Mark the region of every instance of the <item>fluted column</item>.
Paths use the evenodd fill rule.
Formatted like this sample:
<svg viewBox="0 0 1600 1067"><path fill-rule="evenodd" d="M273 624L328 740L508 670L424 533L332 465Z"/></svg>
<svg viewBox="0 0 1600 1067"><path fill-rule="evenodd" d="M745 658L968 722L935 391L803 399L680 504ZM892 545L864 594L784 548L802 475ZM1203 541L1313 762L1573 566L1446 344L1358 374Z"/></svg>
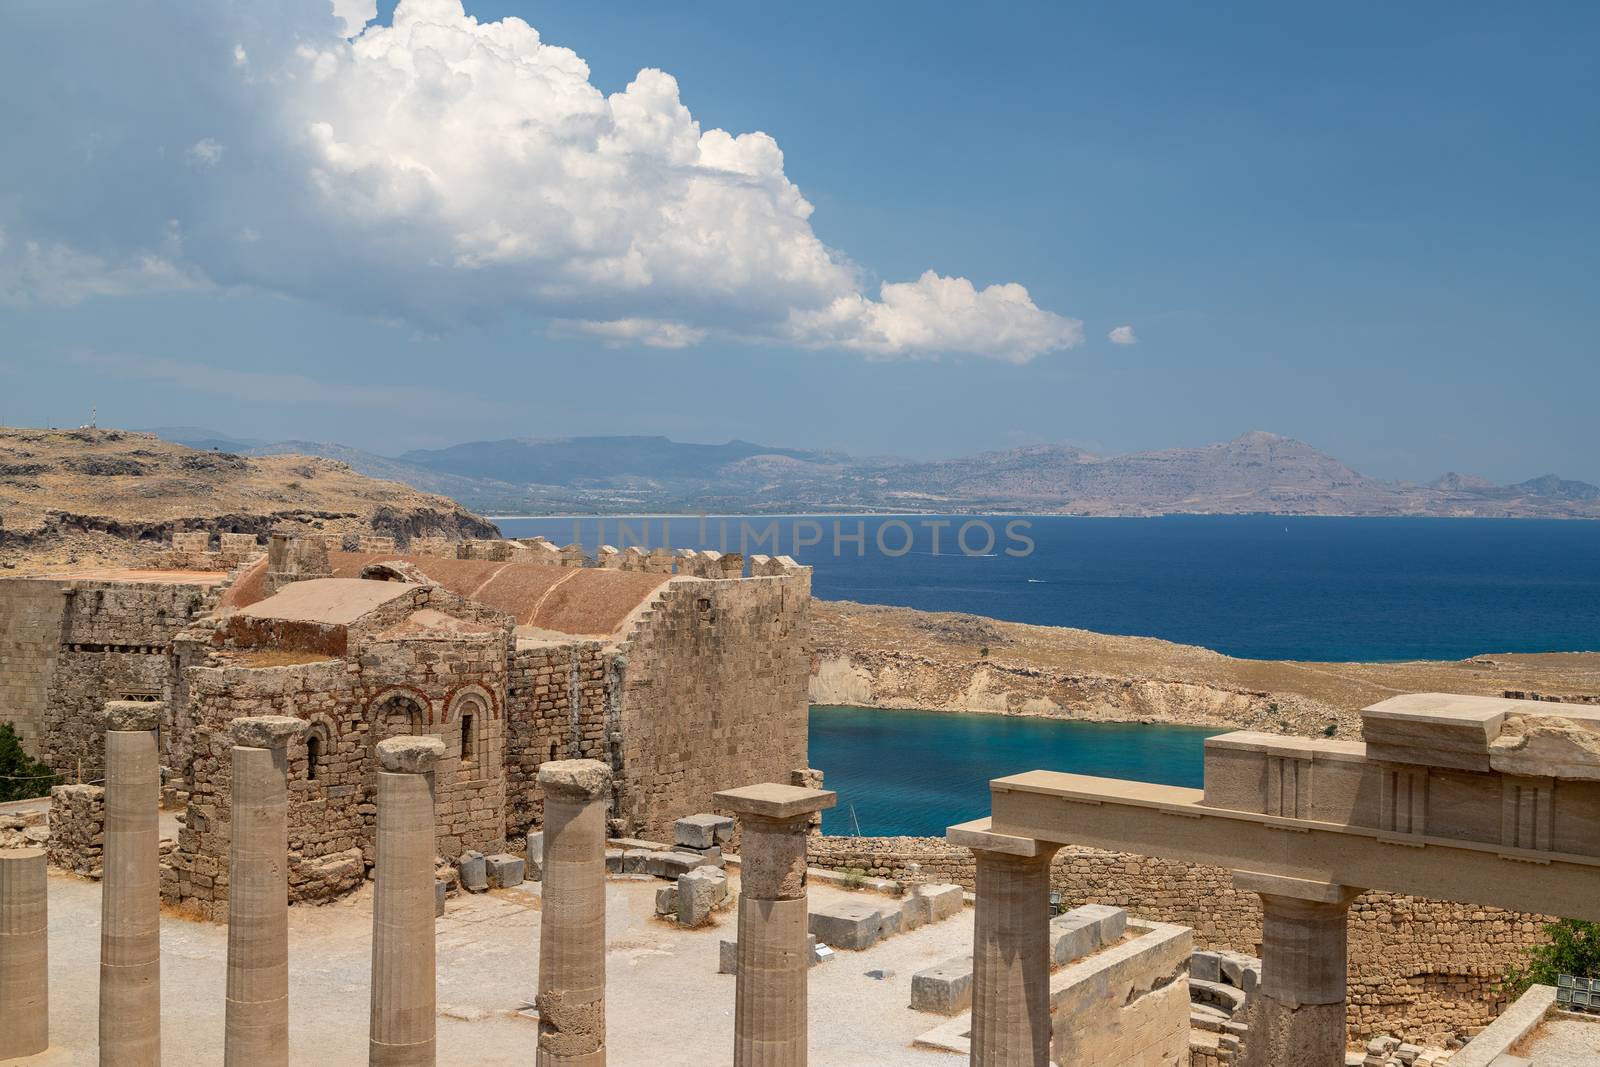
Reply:
<svg viewBox="0 0 1600 1067"><path fill-rule="evenodd" d="M0 1060L37 1054L48 1048L47 884L45 851L38 848L0 849L0 1006Z"/></svg>
<svg viewBox="0 0 1600 1067"><path fill-rule="evenodd" d="M1241 1067L1268 1067L1291 1062L1304 1067L1343 1067L1346 1042L1347 913L1350 904L1362 890L1349 886L1240 871L1234 871L1235 888L1259 894L1263 910L1262 967L1261 984L1251 998L1250 1032L1244 1037Z"/></svg>
<svg viewBox="0 0 1600 1067"><path fill-rule="evenodd" d="M606 1063L604 998L605 990L605 865L606 809L611 790L611 774L606 764L593 760L548 761L539 767L538 782L544 795L544 856L537 1006L540 1015L537 1056L537 1067L602 1067Z"/></svg>
<svg viewBox="0 0 1600 1067"><path fill-rule="evenodd" d="M740 820L740 892L738 916L734 1067L805 1067L808 1054L808 977L811 964L806 893L806 843L812 815L835 804L836 792L774 783L764 783L714 794L715 807L734 813Z"/></svg>
<svg viewBox="0 0 1600 1067"><path fill-rule="evenodd" d="M1015 852L976 848L972 1021L970 1063L975 1067L1045 1067L1050 1061L1051 1029L1049 990L1049 881L1051 860L1058 847L1025 839L1011 839Z"/></svg>
<svg viewBox="0 0 1600 1067"><path fill-rule="evenodd" d="M436 975L434 866L435 844L435 764L444 754L443 741L432 737L403 736L383 740L376 746L380 768L377 775L376 872L374 897L369 1057L371 1067L432 1067L436 1062Z"/></svg>
<svg viewBox="0 0 1600 1067"><path fill-rule="evenodd" d="M160 1067L159 785L158 727L160 706L155 703L114 701L105 706L105 809L99 1009L99 1061L103 1067Z"/></svg>
<svg viewBox="0 0 1600 1067"><path fill-rule="evenodd" d="M288 1067L287 743L304 732L306 723L293 717L267 716L237 719L233 722L231 838L229 874L229 928L225 1028L225 1067Z"/></svg>

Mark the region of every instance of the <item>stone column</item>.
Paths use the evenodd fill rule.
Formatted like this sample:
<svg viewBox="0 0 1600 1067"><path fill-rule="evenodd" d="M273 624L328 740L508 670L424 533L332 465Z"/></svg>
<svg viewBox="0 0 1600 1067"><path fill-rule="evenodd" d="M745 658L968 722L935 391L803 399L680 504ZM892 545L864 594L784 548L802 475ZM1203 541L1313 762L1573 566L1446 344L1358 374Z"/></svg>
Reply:
<svg viewBox="0 0 1600 1067"><path fill-rule="evenodd" d="M1241 1067L1264 1067L1291 1062L1304 1067L1342 1067L1345 1061L1346 1031L1347 910L1362 890L1349 886L1240 871L1233 872L1235 888L1259 894L1263 909L1262 968L1261 985L1251 997L1251 1020L1242 1051Z"/></svg>
<svg viewBox="0 0 1600 1067"><path fill-rule="evenodd" d="M770 782L717 793L714 798L715 807L736 814L741 824L734 1053L734 1067L805 1067L808 1051L808 1017L807 986L810 961L806 891L806 844L812 814L835 804L837 793Z"/></svg>
<svg viewBox="0 0 1600 1067"><path fill-rule="evenodd" d="M46 857L43 848L0 849L0 1005L4 1005L0 1026L0 1061L37 1054L48 1048L47 888Z"/></svg>
<svg viewBox="0 0 1600 1067"><path fill-rule="evenodd" d="M1006 835L952 828L947 838L972 849L975 857L975 896L971 1048L970 1063L976 1067L1047 1067L1050 1061L1051 1035L1050 1000L1049 894L1051 861L1059 846Z"/></svg>
<svg viewBox="0 0 1600 1067"><path fill-rule="evenodd" d="M268 716L236 719L233 723L231 844L229 872L229 931L225 1019L225 1067L288 1067L287 743L304 732L306 723L293 717Z"/></svg>
<svg viewBox="0 0 1600 1067"><path fill-rule="evenodd" d="M373 914L369 1063L373 1067L431 1067L436 1063L435 864L435 765L444 753L443 741L433 737L401 736L380 741L376 748L380 767L377 776L376 869Z"/></svg>
<svg viewBox="0 0 1600 1067"><path fill-rule="evenodd" d="M160 780L157 730L161 706L153 702L113 701L105 706L105 808L99 1008L99 1062L105 1067L160 1067L160 952L158 808Z"/></svg>
<svg viewBox="0 0 1600 1067"><path fill-rule="evenodd" d="M604 998L605 988L605 853L607 803L611 793L611 770L600 761L581 759L546 762L539 767L537 779L543 793L543 872L537 1004L540 1019L536 1062L541 1067L601 1067L606 1063Z"/></svg>

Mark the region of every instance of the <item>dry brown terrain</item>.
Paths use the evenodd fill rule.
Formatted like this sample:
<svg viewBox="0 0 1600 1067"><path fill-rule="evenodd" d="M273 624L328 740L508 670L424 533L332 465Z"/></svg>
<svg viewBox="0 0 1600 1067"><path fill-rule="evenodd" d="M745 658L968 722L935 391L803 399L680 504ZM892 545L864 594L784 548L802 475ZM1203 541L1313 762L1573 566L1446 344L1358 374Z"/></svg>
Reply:
<svg viewBox="0 0 1600 1067"><path fill-rule="evenodd" d="M341 533L372 532L391 535L495 536L495 527L447 498L421 493L403 484L369 479L339 461L294 455L251 457L186 448L150 435L110 429L59 430L0 428L0 566L76 563L136 563L154 554L173 532L201 530L262 533L276 529Z"/></svg>
<svg viewBox="0 0 1600 1067"><path fill-rule="evenodd" d="M1237 659L1206 649L1149 638L1111 636L1075 629L1010 623L975 616L819 600L813 606L814 646L812 700L821 703L997 712L1088 719L1166 721L1240 727L1286 733L1358 736L1358 709L1400 692L1445 691L1499 696L1508 691L1574 699L1600 696L1600 653L1488 654L1453 662L1323 663Z"/></svg>

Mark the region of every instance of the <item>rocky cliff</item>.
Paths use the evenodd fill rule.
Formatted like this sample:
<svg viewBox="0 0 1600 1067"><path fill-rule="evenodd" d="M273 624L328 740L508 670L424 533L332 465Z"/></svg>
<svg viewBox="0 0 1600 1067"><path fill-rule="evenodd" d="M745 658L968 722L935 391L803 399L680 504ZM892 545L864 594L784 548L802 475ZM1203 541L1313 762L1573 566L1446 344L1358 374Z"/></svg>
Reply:
<svg viewBox="0 0 1600 1067"><path fill-rule="evenodd" d="M1155 639L1106 635L1068 628L1024 625L973 616L820 600L813 607L812 702L820 704L999 713L1089 720L1167 722L1307 735L1359 736L1358 710L1398 692L1441 691L1498 695L1511 691L1585 700L1600 692L1600 654L1486 655L1460 661L1369 664L1246 660Z"/></svg>

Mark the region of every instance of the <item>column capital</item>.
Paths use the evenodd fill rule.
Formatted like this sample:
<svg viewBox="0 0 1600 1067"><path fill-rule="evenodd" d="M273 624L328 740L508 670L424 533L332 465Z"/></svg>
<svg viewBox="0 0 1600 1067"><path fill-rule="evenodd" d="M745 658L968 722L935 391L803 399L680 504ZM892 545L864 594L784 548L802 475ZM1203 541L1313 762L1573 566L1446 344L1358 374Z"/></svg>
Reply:
<svg viewBox="0 0 1600 1067"><path fill-rule="evenodd" d="M1041 856L1052 856L1061 846L1028 838L992 832L989 817L951 826L947 830L946 839L952 844L968 848L976 852L988 852L1023 858L1035 858Z"/></svg>
<svg viewBox="0 0 1600 1067"><path fill-rule="evenodd" d="M109 701L104 706L104 716L106 729L111 731L126 732L146 732L158 729L162 704L152 701Z"/></svg>
<svg viewBox="0 0 1600 1067"><path fill-rule="evenodd" d="M1237 890L1304 902L1310 904L1325 904L1346 907L1365 890L1361 888L1338 883L1302 879L1247 871L1236 870L1232 872L1233 884Z"/></svg>
<svg viewBox="0 0 1600 1067"><path fill-rule="evenodd" d="M290 740L303 734L307 728L307 723L300 719L288 716L254 716L235 719L231 724L231 731L235 745L249 748L272 749L284 749Z"/></svg>
<svg viewBox="0 0 1600 1067"><path fill-rule="evenodd" d="M548 794L554 794L573 801L591 801L608 795L611 785L611 769L601 761L590 759L547 761L539 766L537 776L538 785Z"/></svg>
<svg viewBox="0 0 1600 1067"><path fill-rule="evenodd" d="M381 740L376 747L381 768L385 771L403 773L426 773L432 771L436 762L444 756L444 744L439 738L410 735L405 735Z"/></svg>
<svg viewBox="0 0 1600 1067"><path fill-rule="evenodd" d="M797 820L836 805L837 792L768 782L718 792L712 797L716 808L734 813L742 819L754 818L775 821Z"/></svg>

